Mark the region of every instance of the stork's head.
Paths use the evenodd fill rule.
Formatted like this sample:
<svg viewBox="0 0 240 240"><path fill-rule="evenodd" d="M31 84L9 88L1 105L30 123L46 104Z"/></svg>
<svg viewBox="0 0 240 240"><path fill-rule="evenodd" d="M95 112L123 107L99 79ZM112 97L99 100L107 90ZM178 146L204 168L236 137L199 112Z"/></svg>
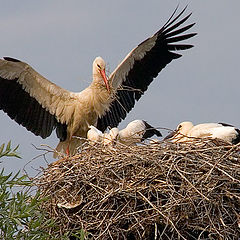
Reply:
<svg viewBox="0 0 240 240"><path fill-rule="evenodd" d="M102 132L95 127L91 125L90 127L89 125L89 129L87 133L87 139L94 142L100 142L102 140L102 136L103 136Z"/></svg>
<svg viewBox="0 0 240 240"><path fill-rule="evenodd" d="M177 129L173 131L168 135L164 138L164 140L172 138L176 138L177 139L182 138L185 134L185 136L188 135L189 131L192 129L193 125L193 123L188 121L187 121L180 123L177 127Z"/></svg>
<svg viewBox="0 0 240 240"><path fill-rule="evenodd" d="M119 136L119 132L118 128L114 127L116 128L112 128L109 132L109 134L112 140L117 140Z"/></svg>
<svg viewBox="0 0 240 240"><path fill-rule="evenodd" d="M106 75L105 70L106 65L104 60L100 57L96 57L93 63L93 74L94 80L95 78L98 82L101 78L102 82L101 80L100 84L104 84L106 88L108 91L109 93L110 91L110 90L108 82Z"/></svg>
<svg viewBox="0 0 240 240"><path fill-rule="evenodd" d="M188 121L187 121L180 123L177 128L177 132L183 135L187 135L192 128L193 127L193 123Z"/></svg>

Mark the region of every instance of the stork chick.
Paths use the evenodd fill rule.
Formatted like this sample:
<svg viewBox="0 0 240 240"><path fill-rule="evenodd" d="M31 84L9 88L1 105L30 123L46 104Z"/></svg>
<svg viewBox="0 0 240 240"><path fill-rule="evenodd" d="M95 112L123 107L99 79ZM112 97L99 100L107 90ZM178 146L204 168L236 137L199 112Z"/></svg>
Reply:
<svg viewBox="0 0 240 240"><path fill-rule="evenodd" d="M220 139L224 141L228 142L232 144L236 144L240 142L240 130L231 125L224 123L207 123L199 124L194 126L192 122L187 121L180 123L177 127L177 129L167 136L166 135L165 139L168 139L173 142L187 142L191 141L191 138L205 138Z"/></svg>
<svg viewBox="0 0 240 240"><path fill-rule="evenodd" d="M158 130L147 123L146 121L142 120L135 120L126 125L128 126L120 131L119 132L119 142L120 142L126 145L134 145L143 141L148 138L152 137L152 136L156 135L159 137L163 136L162 135Z"/></svg>

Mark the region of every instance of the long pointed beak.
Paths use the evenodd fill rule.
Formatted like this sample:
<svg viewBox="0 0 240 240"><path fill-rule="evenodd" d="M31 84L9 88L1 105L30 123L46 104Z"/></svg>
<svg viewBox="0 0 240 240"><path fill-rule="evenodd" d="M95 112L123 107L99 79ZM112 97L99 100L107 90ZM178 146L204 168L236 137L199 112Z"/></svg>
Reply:
<svg viewBox="0 0 240 240"><path fill-rule="evenodd" d="M171 138L175 136L178 132L179 131L175 130L173 131L164 138L164 140L170 139Z"/></svg>
<svg viewBox="0 0 240 240"><path fill-rule="evenodd" d="M107 89L110 94L110 89L107 78L105 73L105 69L101 70L100 69L100 73L103 79Z"/></svg>

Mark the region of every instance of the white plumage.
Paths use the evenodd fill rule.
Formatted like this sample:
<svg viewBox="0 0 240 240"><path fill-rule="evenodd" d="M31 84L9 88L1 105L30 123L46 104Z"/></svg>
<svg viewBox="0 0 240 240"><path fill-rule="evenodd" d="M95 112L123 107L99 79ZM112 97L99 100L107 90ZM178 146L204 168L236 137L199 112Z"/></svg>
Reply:
<svg viewBox="0 0 240 240"><path fill-rule="evenodd" d="M199 124L194 126L192 122L187 121L179 124L176 130L172 133L168 135L165 139L169 139L174 142L187 142L191 141L191 138L205 138L220 139L233 144L237 144L240 140L240 130L236 128L231 125L222 123L207 123Z"/></svg>
<svg viewBox="0 0 240 240"><path fill-rule="evenodd" d="M108 132L103 133L95 127L93 126L88 127L90 128L87 133L87 139L94 144L95 143L103 143L105 145L111 144L118 140L118 136L119 132L118 128L113 128L107 133Z"/></svg>
<svg viewBox="0 0 240 240"><path fill-rule="evenodd" d="M107 79L105 72L105 62L101 57L97 57L93 63L93 80L89 87L82 91L77 93L66 90L58 86L45 78L37 72L28 64L13 58L7 57L0 59L0 108L8 114L15 121L25 127L36 135L45 138L49 136L55 128L60 142L56 148L57 152L67 152L72 155L74 154L77 146L80 145L80 140L74 136L86 139L89 126L93 125L103 132L109 127L116 127L122 121L147 89L149 85L162 69L174 59L182 56L175 51L189 49L193 45L183 44L179 44L180 41L188 39L196 34L181 34L191 28L194 24L192 24L179 28L189 18L191 14L178 21L185 9L174 18L174 13L163 27L151 37L148 38L131 51L117 67Z"/></svg>
<svg viewBox="0 0 240 240"><path fill-rule="evenodd" d="M101 142L104 136L104 134L99 130L95 127L91 125L89 128L90 128L87 133L87 139L92 142L94 143L95 142Z"/></svg>
<svg viewBox="0 0 240 240"><path fill-rule="evenodd" d="M106 145L113 144L117 143L117 142L119 139L119 129L115 127L115 128L110 129L109 133L104 133L103 138L103 144Z"/></svg>
<svg viewBox="0 0 240 240"><path fill-rule="evenodd" d="M98 142L102 142L105 144L109 144L115 142L119 142L126 145L134 145L143 141L148 138L152 137L153 135L157 135L158 137L162 136L160 132L156 129L143 120L134 120L128 124L126 128L120 130L117 128L113 128L108 132L110 133L103 133L91 125L90 129L87 135L89 140L91 141Z"/></svg>
<svg viewBox="0 0 240 240"><path fill-rule="evenodd" d="M126 125L128 126L120 131L119 132L119 141L124 144L127 145L135 145L135 144L143 141L148 138L152 137L153 135L162 136L160 132L156 129L143 120L135 120Z"/></svg>

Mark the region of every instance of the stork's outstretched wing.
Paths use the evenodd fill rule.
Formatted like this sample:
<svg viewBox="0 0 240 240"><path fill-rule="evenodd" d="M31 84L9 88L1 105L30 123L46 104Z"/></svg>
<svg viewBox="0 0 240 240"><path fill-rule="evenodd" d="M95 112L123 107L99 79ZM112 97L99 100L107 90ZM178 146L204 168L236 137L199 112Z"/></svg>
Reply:
<svg viewBox="0 0 240 240"><path fill-rule="evenodd" d="M56 127L58 139L59 137L62 142L67 137L67 125L68 121L67 117L64 113L68 112L70 117L71 109L71 105L66 103L70 101L74 101L74 93L68 91L59 87L46 79L38 73L31 67L27 64L16 59L5 57L4 59L0 59L0 108L8 114L13 120L22 125L35 134L45 138L49 136Z"/></svg>
<svg viewBox="0 0 240 240"><path fill-rule="evenodd" d="M177 21L184 12L186 8L185 8L174 18L177 8L174 12L165 25L151 37L145 40L129 53L110 76L109 80L116 91L116 96L109 109L102 117L98 119L97 128L103 131L109 126L111 127L115 127L125 118L127 114L134 106L136 100L139 100L153 80L164 67L174 59L181 57L182 56L174 51L190 49L194 45L184 44L176 44L179 42L190 38L197 34L193 33L180 35L192 27L195 24L191 24L181 28L178 27L186 22L191 15L190 14L178 21Z"/></svg>

